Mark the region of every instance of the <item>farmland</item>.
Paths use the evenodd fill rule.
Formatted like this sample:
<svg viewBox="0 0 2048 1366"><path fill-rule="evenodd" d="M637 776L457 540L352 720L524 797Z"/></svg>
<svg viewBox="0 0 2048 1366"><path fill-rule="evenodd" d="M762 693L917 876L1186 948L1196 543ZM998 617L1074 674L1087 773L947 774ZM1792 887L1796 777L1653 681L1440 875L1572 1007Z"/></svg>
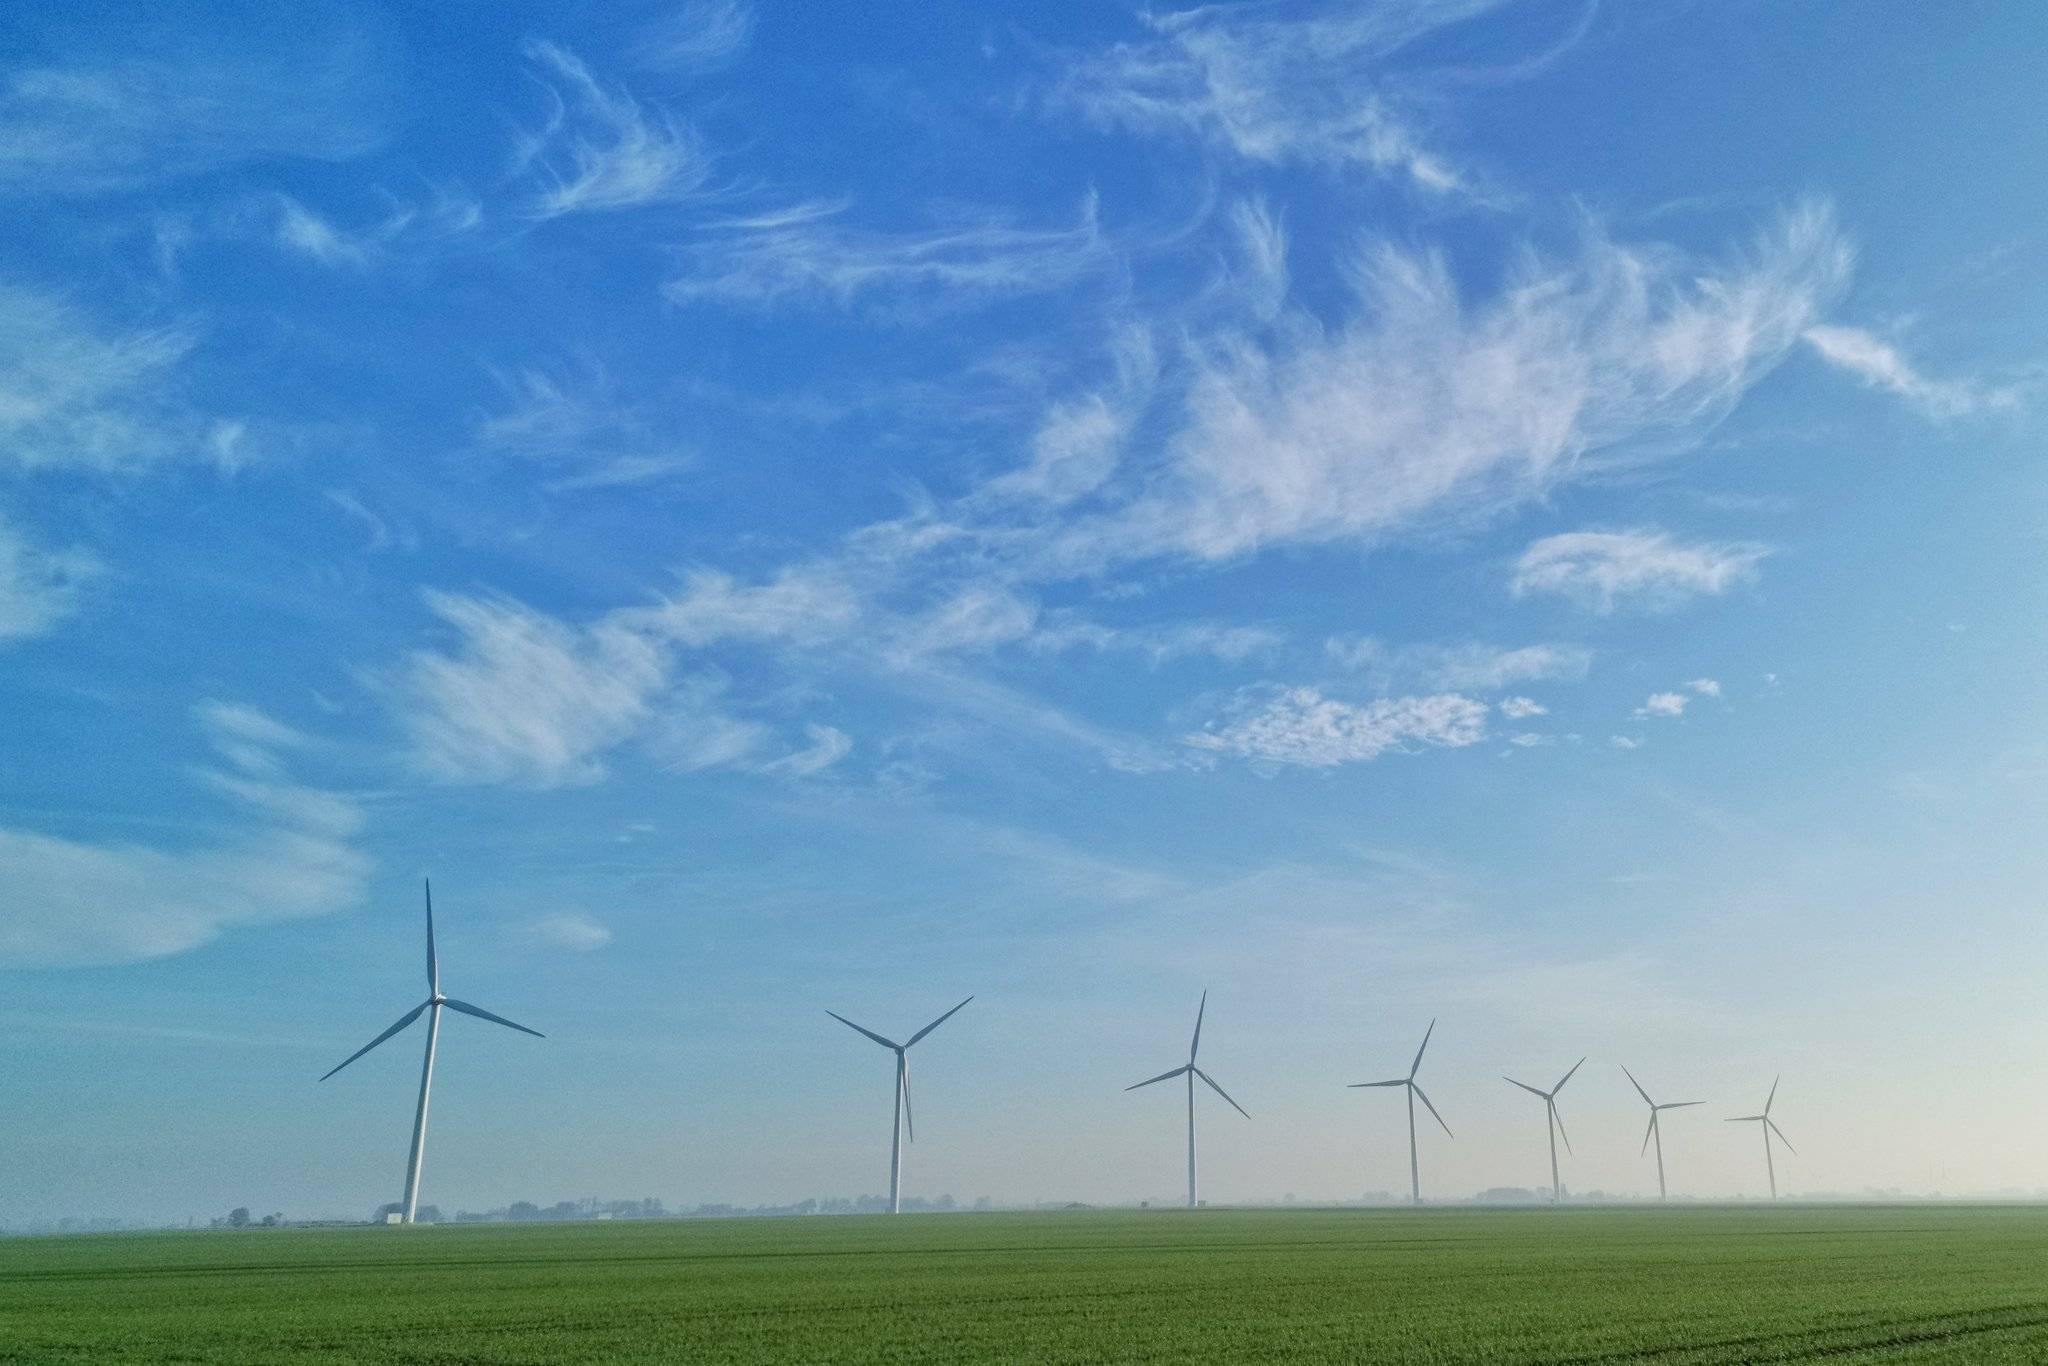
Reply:
<svg viewBox="0 0 2048 1366"><path fill-rule="evenodd" d="M1921 1206L1534 1210L1097 1212L115 1235L0 1241L0 1361L410 1362L1101 1361L1269 1360L1532 1361L2040 1360L2048 1356L2048 1209Z"/></svg>

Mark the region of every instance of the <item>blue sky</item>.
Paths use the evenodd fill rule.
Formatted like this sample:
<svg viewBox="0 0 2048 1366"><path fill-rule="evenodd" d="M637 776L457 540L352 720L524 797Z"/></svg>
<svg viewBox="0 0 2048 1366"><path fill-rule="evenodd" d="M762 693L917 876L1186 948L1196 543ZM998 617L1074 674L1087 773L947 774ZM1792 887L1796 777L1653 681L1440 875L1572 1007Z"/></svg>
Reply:
<svg viewBox="0 0 2048 1366"><path fill-rule="evenodd" d="M756 1202L882 1189L889 1063L821 1010L891 1033L978 995L918 1056L920 1131L905 1189L1007 1200L1172 1197L1180 1177L1176 1105L1118 1088L1175 1062L1201 990L1212 992L1204 1060L1255 1118L1205 1114L1205 1188L1217 1198L1337 1198L1404 1183L1399 1103L1340 1086L1397 1072L1432 1016L1431 1092L1459 1135L1424 1152L1424 1185L1450 1195L1545 1178L1539 1109L1497 1079L1587 1064L1566 1104L1575 1188L1652 1189L1624 1061L1662 1098L1709 1098L1666 1132L1674 1188L1716 1196L1761 1189L1747 1114L1781 1071L1792 1190L2038 1188L2041 1069L2044 538L2041 52L2048 18L2018 6L1845 13L1757 4L1052 5L907 9L697 2L649 7L95 7L6 18L0 104L0 919L1 1222L91 1212L179 1219L236 1205L351 1213L397 1195L416 1059L410 1035L319 1087L312 1080L419 998L419 878L436 879L448 990L548 1032L545 1044L455 1018L445 1032L424 1198L445 1208L595 1193Z"/></svg>

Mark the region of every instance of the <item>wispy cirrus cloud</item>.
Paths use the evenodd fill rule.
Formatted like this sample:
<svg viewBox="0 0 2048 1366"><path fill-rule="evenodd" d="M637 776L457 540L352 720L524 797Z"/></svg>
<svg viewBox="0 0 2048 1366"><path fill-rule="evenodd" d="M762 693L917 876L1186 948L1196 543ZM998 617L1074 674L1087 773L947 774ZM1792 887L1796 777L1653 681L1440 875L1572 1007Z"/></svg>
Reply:
<svg viewBox="0 0 2048 1366"><path fill-rule="evenodd" d="M231 928L327 914L359 900L369 871L369 860L353 846L363 820L359 802L347 795L304 784L290 774L291 761L314 747L307 738L250 707L212 702L200 706L195 717L222 761L196 775L236 813L216 836L182 847L74 839L16 828L0 828L0 857L9 869L9 915L0 918L0 964L12 967L54 967L131 962L179 953L210 941Z"/></svg>
<svg viewBox="0 0 2048 1366"><path fill-rule="evenodd" d="M96 556L79 549L52 550L37 545L4 520L0 518L0 645L45 633L78 609L85 591L105 573L105 566Z"/></svg>
<svg viewBox="0 0 2048 1366"><path fill-rule="evenodd" d="M1530 252L1503 287L1483 303L1465 298L1443 257L1380 244L1354 258L1356 311L1334 330L1310 320L1273 337L1221 334L1189 353L1177 420L1167 431L1161 456L1119 506L1048 533L1047 556L1076 566L1165 554L1221 561L1277 544L1379 539L1438 523L1493 514L1575 478L1682 449L1697 438L1794 344L1845 279L1851 255L1824 207L1807 204L1785 215L1744 251L1718 264L1691 259L1664 246L1621 244L1590 227L1576 255L1551 259Z"/></svg>
<svg viewBox="0 0 2048 1366"><path fill-rule="evenodd" d="M341 161L367 153L384 141L393 107L382 78L389 64L379 42L352 17L337 17L310 6L291 13L255 9L201 33L160 21L100 17L86 41L57 45L78 54L63 62L11 64L0 72L0 193L77 196L134 190L254 162L293 159Z"/></svg>
<svg viewBox="0 0 2048 1366"><path fill-rule="evenodd" d="M855 227L845 221L850 206L843 202L815 202L748 217L727 219L708 225L677 249L681 269L663 286L666 297L679 303L706 300L764 308L802 304L850 308L876 297L940 308L1062 289L1111 262L1090 196L1071 227L1029 228L993 215L966 216L934 227L889 231Z"/></svg>
<svg viewBox="0 0 2048 1366"><path fill-rule="evenodd" d="M1263 685L1241 691L1226 715L1182 739L1191 748L1264 762L1322 768L1375 759L1384 753L1418 746L1465 747L1486 737L1487 704L1458 694L1380 698L1358 705L1326 697L1315 688Z"/></svg>
<svg viewBox="0 0 2048 1366"><path fill-rule="evenodd" d="M1417 131L1422 119L1414 76L1401 70L1401 58L1419 39L1496 7L1500 0L1456 0L1446 4L1209 6L1142 16L1149 35L1075 60L1050 90L1051 102L1105 127L1193 140L1250 162L1303 164L1330 169L1364 168L1397 177L1433 193L1464 189L1465 176Z"/></svg>
<svg viewBox="0 0 2048 1366"><path fill-rule="evenodd" d="M644 67L671 73L696 74L724 66L744 53L752 37L755 21L753 8L736 0L689 0L643 25L632 51L636 61Z"/></svg>
<svg viewBox="0 0 2048 1366"><path fill-rule="evenodd" d="M1893 394L1934 418L1955 417L1986 410L2007 409L2018 405L2019 393L2013 388L1990 387L1968 380L1933 380L1921 374L1895 345L1867 330L1845 325L1817 324L1805 330L1803 338L1824 361L1858 378L1867 386Z"/></svg>
<svg viewBox="0 0 2048 1366"><path fill-rule="evenodd" d="M532 948L561 952L584 953L596 951L613 942L613 932L588 914L580 912L564 912L532 918L515 927L511 935L517 943Z"/></svg>
<svg viewBox="0 0 2048 1366"><path fill-rule="evenodd" d="M1465 691L1494 692L1518 682L1579 679L1585 676L1593 659L1590 651L1580 647L1545 643L1507 648L1476 642L1393 645L1374 637L1337 636L1325 640L1325 654L1342 668L1367 675L1381 689L1418 686Z"/></svg>
<svg viewBox="0 0 2048 1366"><path fill-rule="evenodd" d="M479 449L516 456L558 470L547 487L559 492L642 484L672 477L695 463L691 451L658 434L658 424L638 405L622 397L605 365L588 357L579 362L555 367L529 366L511 372L493 371L504 404L478 417L473 430Z"/></svg>
<svg viewBox="0 0 2048 1366"><path fill-rule="evenodd" d="M603 85L578 56L559 44L537 39L526 42L524 52L541 74L551 107L542 125L520 137L514 168L538 178L543 186L526 207L530 216L546 219L574 213L614 211L684 199L702 189L710 173L710 158L693 131L665 111L641 102L623 88Z"/></svg>
<svg viewBox="0 0 2048 1366"><path fill-rule="evenodd" d="M198 343L199 330L188 322L169 322L151 327L111 327L66 299L50 292L0 284L0 465L21 471L130 472L173 460L193 461L231 470L245 461L240 425L203 416L184 398L181 370Z"/></svg>
<svg viewBox="0 0 2048 1366"><path fill-rule="evenodd" d="M1514 595L1546 594L1563 597L1602 614L1628 604L1654 610L1670 608L1697 596L1716 596L1753 577L1757 565L1769 554L1768 548L1750 543L1682 543L1660 530L1638 529L1622 531L1574 532L1545 537L1531 544L1517 562L1511 584Z"/></svg>

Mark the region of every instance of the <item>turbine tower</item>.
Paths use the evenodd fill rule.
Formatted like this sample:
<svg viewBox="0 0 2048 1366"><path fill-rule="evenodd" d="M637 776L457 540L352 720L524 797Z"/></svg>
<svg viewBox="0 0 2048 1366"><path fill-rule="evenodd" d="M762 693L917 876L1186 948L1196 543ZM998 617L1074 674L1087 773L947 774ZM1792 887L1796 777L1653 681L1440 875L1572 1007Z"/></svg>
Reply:
<svg viewBox="0 0 2048 1366"><path fill-rule="evenodd" d="M408 1160L404 1197L404 1223L415 1223L418 1199L419 1181L425 1145L430 1091L441 1017L444 1008L481 1018L536 1037L546 1037L538 1032L465 1002L443 996L440 989L432 919L430 882L426 883L426 939L429 998L322 1077L322 1082L408 1027L423 1011L429 1014L417 1109Z"/></svg>
<svg viewBox="0 0 2048 1366"><path fill-rule="evenodd" d="M1665 1110L1698 1106L1705 1102L1680 1102L1659 1104L1650 1097L1624 1065L1623 1071L1648 1107L1650 1114L1643 1147L1646 1151L1651 1141L1655 1140L1656 1146L1660 1201L1668 1201L1661 1144L1660 1114Z"/></svg>
<svg viewBox="0 0 2048 1366"><path fill-rule="evenodd" d="M892 1134L889 1201L891 1214L900 1213L900 1182L902 1162L902 1147L907 1127L910 1138L914 1140L914 1121L911 1114L907 1061L907 1051L972 1000L970 996L916 1032L902 1045L863 1027L829 1010L828 1015L877 1043L893 1051L896 1057L895 1109Z"/></svg>
<svg viewBox="0 0 2048 1366"><path fill-rule="evenodd" d="M1727 1122L1758 1122L1762 1131L1772 1202L1778 1199L1771 1141L1774 1134L1796 1157L1796 1151L1770 1116L1770 1112L1780 1078L1774 1078L1763 1112L1757 1115L1730 1118Z"/></svg>
<svg viewBox="0 0 2048 1366"><path fill-rule="evenodd" d="M1206 992L1204 990L1198 1010L1188 1061L1185 1065L1125 1088L1126 1092L1184 1075L1187 1079L1188 1143L1188 1209L1197 1207L1196 1135L1194 1101L1194 1081L1198 1077L1248 1120L1250 1116L1207 1074L1196 1066L1203 1017L1206 1009Z"/></svg>
<svg viewBox="0 0 2048 1366"><path fill-rule="evenodd" d="M1351 1084L1349 1089L1394 1087L1398 1086L1406 1088L1411 1164L1411 1202L1416 1205L1420 1204L1417 1146L1414 1103L1419 1098L1448 1136L1455 1137L1414 1079L1434 1028L1434 1018L1425 1032L1425 1036L1406 1077L1377 1082Z"/></svg>
<svg viewBox="0 0 2048 1366"><path fill-rule="evenodd" d="M1569 1141L1555 1104L1555 1098L1586 1059L1582 1057L1548 1092L1504 1076L1510 1083L1544 1100L1548 1125L1550 1158L1552 1177L1552 1204L1561 1202L1561 1189L1558 1171L1557 1144L1559 1136L1564 1136L1567 1152L1571 1151Z"/></svg>

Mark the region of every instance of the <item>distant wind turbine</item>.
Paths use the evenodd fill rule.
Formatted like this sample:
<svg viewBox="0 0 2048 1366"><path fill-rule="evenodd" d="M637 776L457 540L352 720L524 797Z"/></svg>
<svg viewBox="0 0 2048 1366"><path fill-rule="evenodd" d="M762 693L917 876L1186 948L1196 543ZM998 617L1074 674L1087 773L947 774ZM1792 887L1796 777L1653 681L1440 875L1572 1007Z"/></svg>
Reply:
<svg viewBox="0 0 2048 1366"><path fill-rule="evenodd" d="M1762 1131L1772 1201L1778 1199L1771 1141L1773 1135L1796 1156L1796 1151L1770 1116L1771 1107L1774 1101L1780 1078L1774 1078L1763 1112L1757 1115L1730 1118L1727 1122L1758 1122Z"/></svg>
<svg viewBox="0 0 2048 1366"><path fill-rule="evenodd" d="M912 1118L906 1052L972 1000L970 996L916 1032L902 1045L828 1010L828 1015L877 1043L893 1051L896 1058L895 1113L893 1121L890 1177L890 1213L900 1213L900 1182L902 1162L902 1146L907 1130L914 1141L914 1122Z"/></svg>
<svg viewBox="0 0 2048 1366"><path fill-rule="evenodd" d="M1586 1059L1582 1058L1548 1092L1504 1076L1509 1083L1545 1100L1549 1137L1549 1146L1552 1177L1552 1204L1558 1204L1561 1199L1561 1189L1558 1172L1557 1143L1560 1136L1564 1136L1567 1152L1571 1151L1568 1137L1555 1104L1555 1098Z"/></svg>
<svg viewBox="0 0 2048 1366"><path fill-rule="evenodd" d="M546 1037L540 1033L475 1006L442 995L439 983L431 904L431 882L426 883L426 941L430 997L321 1078L322 1082L408 1027L423 1011L429 1015L417 1110L409 1154L404 1197L404 1223L413 1223L416 1217L419 1182L425 1144L430 1091L442 1008L481 1018L536 1037Z"/></svg>
<svg viewBox="0 0 2048 1366"><path fill-rule="evenodd" d="M1659 1182L1660 1200L1668 1200L1661 1144L1660 1114L1665 1110L1697 1106L1705 1103L1700 1101L1667 1103L1660 1104L1654 1101L1624 1065L1623 1071L1649 1108L1650 1114L1643 1147L1646 1151L1651 1141L1655 1139Z"/></svg>
<svg viewBox="0 0 2048 1366"><path fill-rule="evenodd" d="M1207 1074L1196 1066L1203 1017L1206 1009L1206 990L1200 1002L1187 1064L1125 1088L1129 1091L1181 1076L1187 1076L1188 1142L1188 1209L1197 1207L1196 1133L1194 1103L1194 1081L1198 1077L1248 1120L1250 1116Z"/></svg>
<svg viewBox="0 0 2048 1366"><path fill-rule="evenodd" d="M1418 1097L1448 1135L1454 1137L1417 1082L1415 1078L1434 1027L1434 1018L1428 1027L1408 1074L1403 1078L1367 1083L1350 1084L1350 1089L1369 1088L1406 1087L1411 1164L1411 1202L1420 1205L1419 1178L1414 1103Z"/></svg>

